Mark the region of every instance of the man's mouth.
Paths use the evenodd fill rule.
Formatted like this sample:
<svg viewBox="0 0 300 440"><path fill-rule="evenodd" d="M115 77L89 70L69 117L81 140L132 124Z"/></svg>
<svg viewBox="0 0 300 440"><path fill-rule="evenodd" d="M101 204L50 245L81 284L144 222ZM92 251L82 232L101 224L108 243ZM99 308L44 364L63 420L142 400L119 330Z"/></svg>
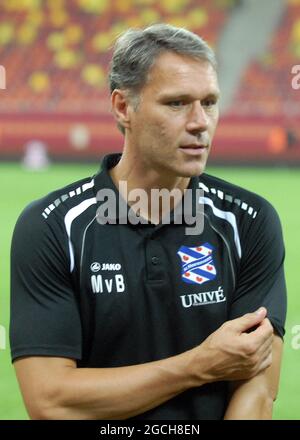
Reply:
<svg viewBox="0 0 300 440"><path fill-rule="evenodd" d="M184 151L187 154L193 155L197 155L201 154L207 149L207 145L197 144L193 144L189 145L185 145L180 147L180 150Z"/></svg>

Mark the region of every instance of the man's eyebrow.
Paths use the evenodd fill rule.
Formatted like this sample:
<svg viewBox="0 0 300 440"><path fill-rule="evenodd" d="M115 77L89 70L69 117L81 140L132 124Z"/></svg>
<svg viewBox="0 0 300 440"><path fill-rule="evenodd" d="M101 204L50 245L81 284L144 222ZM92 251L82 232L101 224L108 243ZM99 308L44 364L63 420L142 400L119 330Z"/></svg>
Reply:
<svg viewBox="0 0 300 440"><path fill-rule="evenodd" d="M209 93L204 99L211 98L217 98L217 100L220 96L220 91L215 90L215 91Z"/></svg>
<svg viewBox="0 0 300 440"><path fill-rule="evenodd" d="M182 94L174 92L162 92L161 96L159 97L163 100L170 100L174 99L179 100L186 100L195 99L195 96L192 94ZM217 99L220 97L220 91L216 90L215 90L207 93L202 99L214 98Z"/></svg>

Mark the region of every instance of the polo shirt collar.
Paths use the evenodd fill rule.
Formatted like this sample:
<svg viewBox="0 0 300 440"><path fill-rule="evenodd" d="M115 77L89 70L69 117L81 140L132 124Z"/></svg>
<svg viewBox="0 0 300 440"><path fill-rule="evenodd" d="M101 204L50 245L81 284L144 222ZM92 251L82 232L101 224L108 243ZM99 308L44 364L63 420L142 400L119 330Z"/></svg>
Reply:
<svg viewBox="0 0 300 440"><path fill-rule="evenodd" d="M116 206L115 215L116 213L116 223L120 223L120 221L124 216L127 217L130 207L125 200L120 194L109 173L110 169L117 165L121 158L122 154L120 153L106 155L103 159L101 169L95 177L95 185L96 197L99 190L112 190L115 196ZM191 220L198 214L199 196L199 183L200 181L199 176L191 177L186 193L176 209L171 211L170 216L170 223L176 223L176 218L180 224L179 216L182 220L182 223L187 224L191 224ZM164 226L164 224L160 224L156 227ZM98 203L102 203L99 199Z"/></svg>

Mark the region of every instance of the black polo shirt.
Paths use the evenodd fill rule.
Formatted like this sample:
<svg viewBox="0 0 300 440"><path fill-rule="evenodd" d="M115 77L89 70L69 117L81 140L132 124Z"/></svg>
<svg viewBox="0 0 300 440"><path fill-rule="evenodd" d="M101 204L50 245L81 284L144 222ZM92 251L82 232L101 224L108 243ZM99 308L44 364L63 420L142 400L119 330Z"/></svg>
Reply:
<svg viewBox="0 0 300 440"><path fill-rule="evenodd" d="M79 367L107 368L140 364L173 356L198 345L224 322L264 306L268 308L268 316L278 334L283 336L286 310L286 293L283 268L284 249L279 219L271 205L261 197L222 180L205 174L191 179L189 187L193 203L192 216L202 206L203 232L196 235L186 233L187 220L180 223L172 212L170 224L134 224L121 220L121 208L112 213L110 223L100 224L99 213L111 195L115 195L119 209L119 195L108 172L119 160L120 155L109 155L104 160L101 172L91 178L82 180L52 193L28 206L20 216L13 234L11 272L11 324L10 331L12 359L24 356L60 356L76 359ZM227 403L227 382L218 382L189 390L138 417L145 419L222 419ZM204 192L198 198L198 188Z"/></svg>

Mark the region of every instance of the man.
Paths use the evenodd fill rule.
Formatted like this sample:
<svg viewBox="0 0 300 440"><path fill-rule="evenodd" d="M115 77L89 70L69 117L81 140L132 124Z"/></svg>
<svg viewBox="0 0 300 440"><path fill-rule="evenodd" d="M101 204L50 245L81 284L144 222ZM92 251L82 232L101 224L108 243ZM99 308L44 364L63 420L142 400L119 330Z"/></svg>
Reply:
<svg viewBox="0 0 300 440"><path fill-rule="evenodd" d="M155 25L143 30L130 30L117 40L110 71L112 111L124 135L123 154L106 156L99 174L57 191L30 205L22 214L15 229L12 247L12 290L11 335L12 356L27 410L32 418L105 419L211 419L270 418L278 386L286 304L283 265L284 254L280 224L274 209L261 197L203 173L218 120L219 92L214 54L201 38L185 30L166 25ZM189 216L179 223L177 215L189 194L192 205L190 215L203 221L203 233L188 233ZM161 202L158 210L153 209L152 190L178 191L168 208ZM105 223L103 207L112 193L118 207ZM142 190L149 197L136 208L129 196ZM204 193L198 198L199 187ZM170 222L164 221L168 213Z"/></svg>

